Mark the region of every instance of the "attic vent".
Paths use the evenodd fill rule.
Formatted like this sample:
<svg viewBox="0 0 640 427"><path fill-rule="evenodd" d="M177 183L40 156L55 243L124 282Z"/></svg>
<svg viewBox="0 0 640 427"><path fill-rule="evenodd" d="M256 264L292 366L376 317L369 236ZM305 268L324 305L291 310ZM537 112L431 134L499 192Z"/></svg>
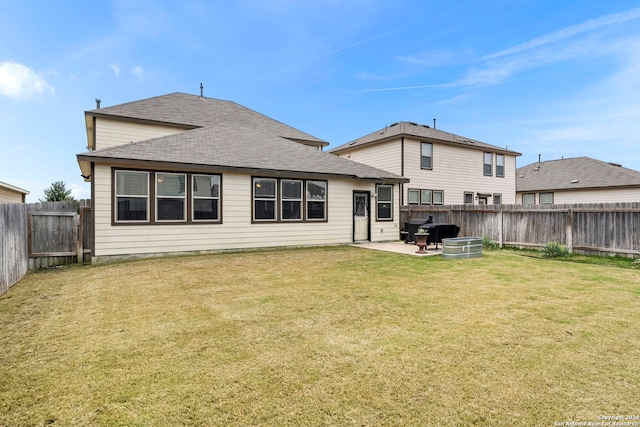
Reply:
<svg viewBox="0 0 640 427"><path fill-rule="evenodd" d="M618 167L622 167L622 165L617 163L609 162L610 165Z"/></svg>
<svg viewBox="0 0 640 427"><path fill-rule="evenodd" d="M399 124L400 123L396 122L392 124L388 127L392 127L395 126Z"/></svg>
<svg viewBox="0 0 640 427"><path fill-rule="evenodd" d="M570 182L573 184L575 184L579 182L579 179L575 179Z"/></svg>
<svg viewBox="0 0 640 427"><path fill-rule="evenodd" d="M422 124L424 125L420 125L425 128L430 128L430 126L428 125Z"/></svg>
<svg viewBox="0 0 640 427"><path fill-rule="evenodd" d="M407 122L411 125L418 126L418 124L414 122Z"/></svg>

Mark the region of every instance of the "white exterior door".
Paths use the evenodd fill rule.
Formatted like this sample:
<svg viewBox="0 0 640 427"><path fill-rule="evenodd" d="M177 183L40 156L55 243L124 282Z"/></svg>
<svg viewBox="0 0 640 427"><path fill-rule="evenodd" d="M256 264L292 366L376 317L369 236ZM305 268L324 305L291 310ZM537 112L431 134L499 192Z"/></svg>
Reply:
<svg viewBox="0 0 640 427"><path fill-rule="evenodd" d="M354 205L354 241L369 241L369 192L354 192L353 207Z"/></svg>

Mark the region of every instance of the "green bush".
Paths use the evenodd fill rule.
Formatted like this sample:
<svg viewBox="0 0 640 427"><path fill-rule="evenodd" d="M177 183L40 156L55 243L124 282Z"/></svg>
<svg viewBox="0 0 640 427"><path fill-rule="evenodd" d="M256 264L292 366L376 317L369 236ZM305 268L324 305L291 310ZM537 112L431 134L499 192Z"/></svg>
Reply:
<svg viewBox="0 0 640 427"><path fill-rule="evenodd" d="M496 242L492 240L487 236L482 236L482 241L483 249L488 250L495 250L499 249L499 244Z"/></svg>
<svg viewBox="0 0 640 427"><path fill-rule="evenodd" d="M543 257L548 258L557 258L561 257L565 258L571 256L567 246L559 244L558 242L548 242L541 250Z"/></svg>

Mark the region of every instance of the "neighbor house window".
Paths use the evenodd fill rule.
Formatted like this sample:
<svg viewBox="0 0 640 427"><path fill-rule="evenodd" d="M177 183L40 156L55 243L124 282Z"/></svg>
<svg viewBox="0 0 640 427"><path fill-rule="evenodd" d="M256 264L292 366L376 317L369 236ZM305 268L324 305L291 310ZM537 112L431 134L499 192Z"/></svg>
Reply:
<svg viewBox="0 0 640 427"><path fill-rule="evenodd" d="M306 203L307 207L306 212L306 220L326 220L326 199L327 181L306 181Z"/></svg>
<svg viewBox="0 0 640 427"><path fill-rule="evenodd" d="M554 202L554 193L550 192L548 193L540 193L539 196L539 203L542 204L553 204Z"/></svg>
<svg viewBox="0 0 640 427"><path fill-rule="evenodd" d="M433 146L431 143L423 142L421 144L421 169L432 169L433 167L432 156L433 158Z"/></svg>
<svg viewBox="0 0 640 427"><path fill-rule="evenodd" d="M465 192L464 195L464 204L473 204L474 200L473 197L474 197L474 193L472 192Z"/></svg>
<svg viewBox="0 0 640 427"><path fill-rule="evenodd" d="M117 170L115 174L116 221L140 221L145 222L149 220L149 172Z"/></svg>
<svg viewBox="0 0 640 427"><path fill-rule="evenodd" d="M376 190L377 196L377 210L376 208L377 216L377 220L393 220L393 185L386 185L382 184L377 186Z"/></svg>
<svg viewBox="0 0 640 427"><path fill-rule="evenodd" d="M408 192L408 204L411 205L419 205L420 203L420 198L421 190L409 189Z"/></svg>
<svg viewBox="0 0 640 427"><path fill-rule="evenodd" d="M432 191L430 190L421 190L421 205L431 205L432 203Z"/></svg>
<svg viewBox="0 0 640 427"><path fill-rule="evenodd" d="M505 175L505 156L502 154L496 154L496 176L499 177L504 177Z"/></svg>
<svg viewBox="0 0 640 427"><path fill-rule="evenodd" d="M156 213L157 221L186 221L186 174L156 173Z"/></svg>
<svg viewBox="0 0 640 427"><path fill-rule="evenodd" d="M498 194L494 193L493 196L493 203L494 205L498 205L502 204L502 194Z"/></svg>
<svg viewBox="0 0 640 427"><path fill-rule="evenodd" d="M483 172L485 176L491 176L493 172L493 153L486 153L485 151L484 156L484 167Z"/></svg>
<svg viewBox="0 0 640 427"><path fill-rule="evenodd" d="M216 221L220 219L220 175L193 175L192 180L192 219L195 221Z"/></svg>
<svg viewBox="0 0 640 427"><path fill-rule="evenodd" d="M259 221L263 221L268 220L273 221L277 219L276 215L277 179L257 178L253 178L253 185L254 213L254 220Z"/></svg>
<svg viewBox="0 0 640 427"><path fill-rule="evenodd" d="M525 204L535 204L535 193L526 193L522 195L522 203Z"/></svg>
<svg viewBox="0 0 640 427"><path fill-rule="evenodd" d="M302 181L296 180L281 180L281 211L283 220L302 220Z"/></svg>
<svg viewBox="0 0 640 427"><path fill-rule="evenodd" d="M433 191L433 204L436 205L443 205L443 191Z"/></svg>

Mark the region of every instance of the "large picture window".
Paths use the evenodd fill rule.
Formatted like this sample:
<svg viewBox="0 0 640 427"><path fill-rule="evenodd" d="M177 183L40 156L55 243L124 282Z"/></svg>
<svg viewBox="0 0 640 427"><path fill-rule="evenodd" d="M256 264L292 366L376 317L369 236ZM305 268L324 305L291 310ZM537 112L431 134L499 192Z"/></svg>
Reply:
<svg viewBox="0 0 640 427"><path fill-rule="evenodd" d="M216 175L193 175L192 180L192 219L195 221L216 221L220 219L220 176Z"/></svg>
<svg viewBox="0 0 640 427"><path fill-rule="evenodd" d="M186 221L186 174L156 173L156 211L157 221Z"/></svg>
<svg viewBox="0 0 640 427"><path fill-rule="evenodd" d="M377 221L384 220L393 220L393 185L388 185L382 184L377 186L376 192L377 194L376 202L377 206L376 210L377 216Z"/></svg>
<svg viewBox="0 0 640 427"><path fill-rule="evenodd" d="M254 220L259 221L273 221L277 219L276 203L277 199L277 179L258 178L254 178L253 183L254 205Z"/></svg>
<svg viewBox="0 0 640 427"><path fill-rule="evenodd" d="M324 181L306 181L307 217L308 220L326 220L326 189L327 183Z"/></svg>
<svg viewBox="0 0 640 427"><path fill-rule="evenodd" d="M423 142L421 144L421 169L433 169L433 146L431 143Z"/></svg>
<svg viewBox="0 0 640 427"><path fill-rule="evenodd" d="M149 219L149 172L127 171L120 170L115 172L115 190L116 208L115 216L116 222L147 222Z"/></svg>

